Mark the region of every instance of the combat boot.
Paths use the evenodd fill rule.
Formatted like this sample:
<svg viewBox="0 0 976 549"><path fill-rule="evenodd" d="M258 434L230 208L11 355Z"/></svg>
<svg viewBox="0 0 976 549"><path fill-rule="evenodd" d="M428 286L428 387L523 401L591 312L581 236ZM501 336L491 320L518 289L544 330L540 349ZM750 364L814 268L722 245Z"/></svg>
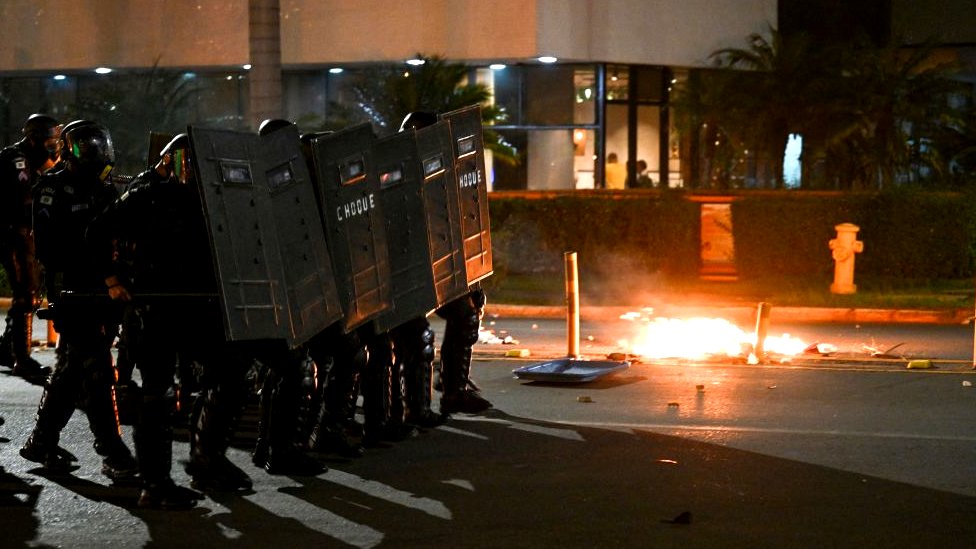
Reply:
<svg viewBox="0 0 976 549"><path fill-rule="evenodd" d="M442 415L454 413L460 413L475 414L480 413L492 407L492 404L486 399L482 397L478 391L470 388L466 388L461 390L448 393L444 393L440 401L440 410Z"/></svg>
<svg viewBox="0 0 976 549"><path fill-rule="evenodd" d="M201 493L176 485L170 478L163 481L145 485L141 491L137 503L139 508L152 508L170 510L190 509L196 506L198 501L204 498Z"/></svg>
<svg viewBox="0 0 976 549"><path fill-rule="evenodd" d="M316 476L327 471L327 467L316 459L304 453L296 447L291 446L272 449L269 453L263 467L269 474L278 475L301 476Z"/></svg>
<svg viewBox="0 0 976 549"><path fill-rule="evenodd" d="M447 348L442 347L442 368L443 392L440 402L440 411L443 416L453 413L461 413L476 414L484 411L492 407L491 403L480 395L480 391L469 378L471 354L471 348L466 346Z"/></svg>
<svg viewBox="0 0 976 549"><path fill-rule="evenodd" d="M40 438L36 433L32 433L23 447L19 450L20 456L29 461L40 464L45 468L53 472L68 472L77 469L77 458L68 451L53 444L41 442Z"/></svg>
<svg viewBox="0 0 976 549"><path fill-rule="evenodd" d="M8 315L6 319L6 326L4 331L0 337L0 366L13 367L15 362L12 339L12 318Z"/></svg>
<svg viewBox="0 0 976 549"><path fill-rule="evenodd" d="M347 458L357 458L364 455L364 448L356 436L340 424L326 419L318 421L310 436L309 446L313 452L326 453L332 453Z"/></svg>
<svg viewBox="0 0 976 549"><path fill-rule="evenodd" d="M50 367L44 366L30 356L18 358L13 365L12 372L13 375L29 380L46 378L52 371Z"/></svg>
<svg viewBox="0 0 976 549"><path fill-rule="evenodd" d="M127 449L125 452L117 452L103 458L101 473L115 483L121 483L134 481L137 478L139 470L137 462Z"/></svg>
<svg viewBox="0 0 976 549"><path fill-rule="evenodd" d="M221 492L248 491L252 489L253 483L248 475L223 455L206 456L198 454L187 463L185 470L192 478L191 485L194 489L202 491L217 491Z"/></svg>

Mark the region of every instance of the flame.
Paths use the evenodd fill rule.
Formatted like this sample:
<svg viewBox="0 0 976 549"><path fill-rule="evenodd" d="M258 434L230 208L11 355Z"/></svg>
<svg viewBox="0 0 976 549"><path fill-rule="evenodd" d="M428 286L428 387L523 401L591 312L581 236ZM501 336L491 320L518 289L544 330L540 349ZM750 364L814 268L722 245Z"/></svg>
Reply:
<svg viewBox="0 0 976 549"><path fill-rule="evenodd" d="M684 319L656 317L652 319L638 313L625 313L620 319L640 322L637 332L632 340L619 342L633 354L650 359L674 358L703 359L712 356L738 357L751 355L756 341L756 333L744 331L727 320L719 318L696 318ZM807 346L804 342L786 333L781 336L767 336L764 341L764 350L770 354L792 356L802 353Z"/></svg>

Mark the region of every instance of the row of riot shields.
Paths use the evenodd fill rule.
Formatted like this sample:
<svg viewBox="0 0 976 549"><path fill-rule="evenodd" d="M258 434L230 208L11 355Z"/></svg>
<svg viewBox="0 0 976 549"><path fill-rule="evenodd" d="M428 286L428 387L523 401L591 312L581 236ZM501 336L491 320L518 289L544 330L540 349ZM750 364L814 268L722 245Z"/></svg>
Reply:
<svg viewBox="0 0 976 549"><path fill-rule="evenodd" d="M264 135L193 127L188 129L219 284L226 340L284 339L292 348L304 343L337 321L348 332L371 323L377 332L386 331L463 296L470 286L493 273L480 107L473 106L441 115L436 124L378 139L368 123L339 131L301 137L293 124Z"/></svg>

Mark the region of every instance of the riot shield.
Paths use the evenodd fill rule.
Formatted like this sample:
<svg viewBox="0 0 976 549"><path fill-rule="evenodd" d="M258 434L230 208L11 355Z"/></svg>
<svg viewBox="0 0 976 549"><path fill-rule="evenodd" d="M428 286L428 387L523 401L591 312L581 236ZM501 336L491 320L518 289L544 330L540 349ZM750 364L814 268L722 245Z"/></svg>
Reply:
<svg viewBox="0 0 976 549"><path fill-rule="evenodd" d="M437 290L435 286L435 268L444 262L443 258L433 258L434 245L440 254L445 243L432 240L429 212L426 206L426 186L415 132L411 130L377 140L370 149L369 157L378 174L380 185L380 200L383 207L388 244L391 275L392 305L389 311L376 319L375 324L377 332L387 331L407 321L427 315L439 306ZM460 260L460 238L453 238L455 263L465 288L463 264ZM436 171L443 173L443 166L448 159L442 152Z"/></svg>
<svg viewBox="0 0 976 549"><path fill-rule="evenodd" d="M391 289L386 232L383 220L383 211L379 198L379 180L375 171L367 162L367 152L375 137L369 124L361 124L340 131L317 137L310 142L322 219L329 241L335 278L344 312L343 328L348 332L374 319L391 308Z"/></svg>
<svg viewBox="0 0 976 549"><path fill-rule="evenodd" d="M290 125L261 137L260 160L265 186L273 211L287 297L290 330L289 337L296 344L304 343L342 317L341 303L333 274L331 258L316 202L315 189L302 151L297 127Z"/></svg>
<svg viewBox="0 0 976 549"><path fill-rule="evenodd" d="M284 339L291 348L301 344L326 327L330 318L338 318L337 297L329 294L328 273L317 272L323 264L328 265L328 254L307 167L301 154L297 135L284 132L263 137L250 133L188 127L192 151L191 156L200 186L219 286L226 340ZM282 260L286 256L290 259L287 267Z"/></svg>
<svg viewBox="0 0 976 549"><path fill-rule="evenodd" d="M415 131L415 135L423 185L423 195L434 283L438 308L466 294L468 290L468 284L464 258L463 238L461 228L458 191L452 159L451 134L449 123L443 121Z"/></svg>
<svg viewBox="0 0 976 549"><path fill-rule="evenodd" d="M449 121L452 133L452 146L456 181L458 189L466 271L468 284L472 284L483 279L492 274L492 252L491 248L486 175L480 106L474 105L439 115L440 119Z"/></svg>
<svg viewBox="0 0 976 549"><path fill-rule="evenodd" d="M283 337L287 302L277 241L274 234L274 213L263 180L261 168L253 160L259 157L260 137L255 134L197 128L191 126L188 130L205 212L220 289L221 301L225 319L225 337L230 341L261 339L277 339Z"/></svg>

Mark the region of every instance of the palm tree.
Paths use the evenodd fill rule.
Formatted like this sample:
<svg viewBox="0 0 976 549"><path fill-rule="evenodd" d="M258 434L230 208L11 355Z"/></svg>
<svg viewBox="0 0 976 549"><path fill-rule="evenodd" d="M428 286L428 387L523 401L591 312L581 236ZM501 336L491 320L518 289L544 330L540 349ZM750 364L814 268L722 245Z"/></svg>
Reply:
<svg viewBox="0 0 976 549"><path fill-rule="evenodd" d="M769 27L769 38L755 32L748 37L749 48L728 48L715 51L710 55L716 66L722 70L713 73L707 98L712 102L710 109L714 120L733 145L738 145L742 152L751 149L756 160L756 176L759 186L783 188L783 156L790 134L798 132L809 115L812 90L820 87L815 81L823 75L822 62L823 58L803 34L786 41L776 29Z"/></svg>
<svg viewBox="0 0 976 549"><path fill-rule="evenodd" d="M946 174L949 160L965 149L957 142L971 124L947 99L958 87L945 66L932 64L931 45L908 50L893 46L879 47L856 36L846 43L815 44L801 33L786 39L770 26L768 38L758 34L749 35L749 48L725 48L712 53L718 71L702 71L699 84L678 89L674 103L680 129L693 136L706 127L711 128L702 150L716 152L708 160L716 159L721 145L734 150L740 161L748 149L756 160L756 178L760 186L783 187L783 155L789 134L796 133L804 136L803 165L803 186L845 189L881 189L928 174Z"/></svg>
<svg viewBox="0 0 976 549"><path fill-rule="evenodd" d="M505 120L506 116L504 110L490 103L491 93L486 86L470 81L471 69L463 64L451 63L439 57L418 54L417 58L423 60L423 64L405 70L397 66L384 66L368 69L362 74L358 84L354 86L357 108L376 126L391 132L396 130L404 117L411 112L422 111L441 113L480 103L483 123L488 126ZM518 162L518 152L497 134L486 127L484 131L485 146L492 151L495 159L510 162Z"/></svg>
<svg viewBox="0 0 976 549"><path fill-rule="evenodd" d="M843 169L850 188L883 189L920 175L921 166L934 175L947 173L947 160L934 145L933 138L943 133L947 125L964 129L965 121L947 99L959 87L950 77L950 66L932 63L932 45L909 50L893 47L856 47L841 62L839 69L840 77L835 81L834 92L842 107L834 118L835 124L825 144L829 162L834 164L834 170Z"/></svg>

